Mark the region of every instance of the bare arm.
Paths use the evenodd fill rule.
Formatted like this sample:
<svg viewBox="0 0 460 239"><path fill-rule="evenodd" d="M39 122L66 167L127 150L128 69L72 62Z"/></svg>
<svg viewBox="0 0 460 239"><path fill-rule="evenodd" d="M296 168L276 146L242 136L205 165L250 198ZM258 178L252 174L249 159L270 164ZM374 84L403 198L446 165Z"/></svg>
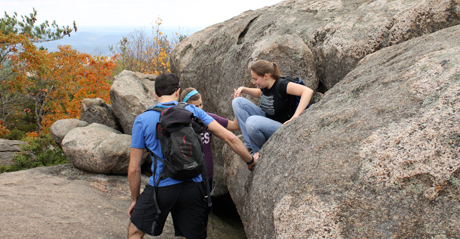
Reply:
<svg viewBox="0 0 460 239"><path fill-rule="evenodd" d="M234 121L232 121L228 120L227 129L230 130L240 130L240 128L237 121L237 118L235 117Z"/></svg>
<svg viewBox="0 0 460 239"><path fill-rule="evenodd" d="M131 214L138 197L139 197L140 192L141 178L141 165L144 149L132 148L130 148L130 159L128 171L128 178L131 194L132 199L132 203L128 212L129 216L131 216Z"/></svg>
<svg viewBox="0 0 460 239"><path fill-rule="evenodd" d="M262 92L259 88L254 88L242 87L237 88L239 89L234 89L234 98L242 96L242 92L243 93L250 95L252 97L257 98L261 98Z"/></svg>
<svg viewBox="0 0 460 239"><path fill-rule="evenodd" d="M298 84L290 82L289 82L286 90L287 94L299 96L301 97L300 100L299 104L294 114L290 120L286 121L283 125L290 121L294 118L300 116L300 115L305 109L308 105L313 95L313 90L305 86Z"/></svg>
<svg viewBox="0 0 460 239"><path fill-rule="evenodd" d="M250 162L253 158L244 145L238 138L238 137L223 127L218 123L214 120L208 126L208 130L216 136L222 139L225 143L229 145L232 150L236 153L246 162ZM258 153L257 155L254 155L254 161L255 162L250 165L248 165L248 169L252 170L256 163L259 157Z"/></svg>

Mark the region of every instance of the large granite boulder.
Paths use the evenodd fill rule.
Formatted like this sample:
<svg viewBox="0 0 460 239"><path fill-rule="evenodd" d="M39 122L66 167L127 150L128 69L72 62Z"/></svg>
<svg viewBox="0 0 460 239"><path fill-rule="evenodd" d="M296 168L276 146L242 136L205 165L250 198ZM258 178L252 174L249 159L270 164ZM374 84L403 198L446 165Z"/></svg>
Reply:
<svg viewBox="0 0 460 239"><path fill-rule="evenodd" d="M104 100L99 98L92 99L86 98L82 100L81 107L81 113L80 120L88 122L89 124L94 123L98 123L106 125L119 131L124 132L118 120L113 113L112 107L110 104L106 104Z"/></svg>
<svg viewBox="0 0 460 239"><path fill-rule="evenodd" d="M21 147L26 144L25 142L18 140L17 140L0 139L0 165L4 165L8 166L12 164L13 164L12 159L14 158L15 154L21 152Z"/></svg>
<svg viewBox="0 0 460 239"><path fill-rule="evenodd" d="M54 140L59 147L61 147L61 144L62 140L69 131L75 128L80 127L84 127L89 125L88 122L76 119L62 119L53 123L50 130L52 136Z"/></svg>
<svg viewBox="0 0 460 239"><path fill-rule="evenodd" d="M314 103L322 97L318 92L323 93L330 89L341 80L349 72L354 69L359 61L367 55L389 46L396 45L413 38L455 25L460 24L460 9L458 0L397 0L393 1L337 0L313 0L307 1L287 0L278 4L253 11L247 11L227 21L213 25L188 37L179 43L171 54L171 71L180 76L182 88L195 87L202 95L205 110L230 119L234 118L231 103L233 90L242 85L253 87L248 67L256 60L264 59L276 62L280 65L282 75L296 76L306 80L308 86L315 90ZM214 157L220 160L222 142L216 138ZM222 164L216 161L216 172L220 172Z"/></svg>
<svg viewBox="0 0 460 239"><path fill-rule="evenodd" d="M121 73L114 77L114 81L110 90L110 96L112 104L113 112L119 120L125 134L132 134L132 127L136 117L143 112L149 107L155 105L157 102L154 93L154 82L156 75L143 74L141 73L124 70Z"/></svg>
<svg viewBox="0 0 460 239"><path fill-rule="evenodd" d="M181 77L182 88L191 86L197 88L203 96L205 110L227 117L233 116L231 101L233 90L242 85L250 85L250 73L247 68L254 60L265 59L279 63L282 75L291 75L306 79L310 87L323 93L331 88L353 69L363 57L386 47L398 44L413 38L455 25L460 23L460 4L458 0L405 0L383 1L349 0L311 0L307 1L287 0L275 5L252 11L247 11L222 23L218 23L188 37L177 45L171 55L171 70Z"/></svg>
<svg viewBox="0 0 460 239"><path fill-rule="evenodd" d="M63 138L61 146L64 152L67 157L68 161L78 168L90 172L108 174L126 174L128 168L131 139L131 135L122 134L114 129L102 124L94 123L84 127L79 127L72 130Z"/></svg>
<svg viewBox="0 0 460 239"><path fill-rule="evenodd" d="M269 139L260 152L262 156L253 172L248 171L240 158L227 149L224 150L226 166L225 173L227 185L243 221L248 238L460 238L460 112L460 26L455 26L380 50L363 58L354 70L325 94L323 99L293 121L282 127ZM443 5L440 1L433 9L438 9ZM455 6L459 1L449 1ZM371 1L370 5L380 4ZM392 1L398 6L399 1Z"/></svg>
<svg viewBox="0 0 460 239"><path fill-rule="evenodd" d="M309 47L305 44L303 39L297 35L279 35L273 34L261 39L255 43L252 49L252 53L247 64L246 69L249 69L252 64L256 61L262 59L278 63L281 70L289 75L299 77L304 80L305 84L312 89L317 89L319 83L316 75L314 57ZM250 76L250 71L248 70L249 75L245 75L247 82L252 82L252 78Z"/></svg>

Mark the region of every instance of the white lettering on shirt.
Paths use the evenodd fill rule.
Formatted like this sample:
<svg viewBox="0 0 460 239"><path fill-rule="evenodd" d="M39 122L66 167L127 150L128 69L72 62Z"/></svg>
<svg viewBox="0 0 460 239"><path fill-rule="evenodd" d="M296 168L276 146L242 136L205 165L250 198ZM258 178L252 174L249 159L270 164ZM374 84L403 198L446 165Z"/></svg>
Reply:
<svg viewBox="0 0 460 239"><path fill-rule="evenodd" d="M209 132L204 132L206 133L201 133L201 137L203 144L208 144L210 141L210 137Z"/></svg>

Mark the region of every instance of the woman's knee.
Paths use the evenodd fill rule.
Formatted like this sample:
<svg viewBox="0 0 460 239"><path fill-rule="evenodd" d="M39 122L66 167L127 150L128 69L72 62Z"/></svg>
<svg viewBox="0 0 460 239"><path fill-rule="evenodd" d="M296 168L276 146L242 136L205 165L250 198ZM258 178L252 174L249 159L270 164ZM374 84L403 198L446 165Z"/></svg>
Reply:
<svg viewBox="0 0 460 239"><path fill-rule="evenodd" d="M233 109L237 108L241 108L242 102L244 102L245 98L241 97L238 97L232 100L232 105Z"/></svg>
<svg viewBox="0 0 460 239"><path fill-rule="evenodd" d="M259 131L259 127L261 120L261 118L262 116L253 115L255 116L249 116L247 120L246 121L246 128L248 132L255 132Z"/></svg>

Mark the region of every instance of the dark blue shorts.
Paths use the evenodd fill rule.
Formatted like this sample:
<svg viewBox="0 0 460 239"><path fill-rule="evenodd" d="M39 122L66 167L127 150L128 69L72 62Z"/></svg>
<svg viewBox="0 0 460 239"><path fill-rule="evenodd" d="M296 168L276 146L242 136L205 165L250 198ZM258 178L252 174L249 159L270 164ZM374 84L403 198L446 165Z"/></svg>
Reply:
<svg viewBox="0 0 460 239"><path fill-rule="evenodd" d="M196 239L206 238L207 234L205 229L207 216L206 212L207 202L205 199L205 189L202 182L184 182L179 184L157 188L157 201L162 214L157 215L153 197L153 193L154 187L150 185L146 185L143 192L140 195L132 212L131 221L137 228L147 234L156 236L161 235L169 212L171 212L175 231L175 236L181 236L190 239L198 238ZM154 222L156 223L153 229L152 227Z"/></svg>

